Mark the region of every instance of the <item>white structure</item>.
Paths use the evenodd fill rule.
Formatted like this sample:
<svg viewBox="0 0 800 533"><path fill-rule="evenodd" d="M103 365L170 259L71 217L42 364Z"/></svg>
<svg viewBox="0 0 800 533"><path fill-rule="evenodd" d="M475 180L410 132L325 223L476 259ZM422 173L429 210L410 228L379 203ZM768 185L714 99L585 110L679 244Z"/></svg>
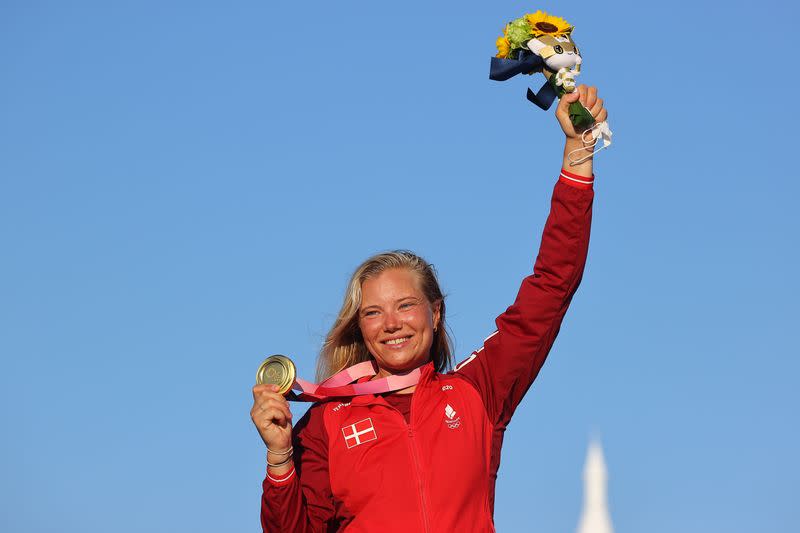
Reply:
<svg viewBox="0 0 800 533"><path fill-rule="evenodd" d="M580 521L576 533L613 533L607 499L607 472L602 449L599 443L593 440L589 446L584 471L584 501Z"/></svg>

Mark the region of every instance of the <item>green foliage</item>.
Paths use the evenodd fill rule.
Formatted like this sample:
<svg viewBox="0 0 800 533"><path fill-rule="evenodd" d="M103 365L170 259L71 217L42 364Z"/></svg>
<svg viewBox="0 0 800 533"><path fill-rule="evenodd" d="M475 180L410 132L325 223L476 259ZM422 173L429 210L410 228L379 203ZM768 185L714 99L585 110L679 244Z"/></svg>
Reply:
<svg viewBox="0 0 800 533"><path fill-rule="evenodd" d="M511 45L512 51L524 47L527 42L531 37L531 29L524 17L516 19L508 24L506 29L507 33L507 37Z"/></svg>

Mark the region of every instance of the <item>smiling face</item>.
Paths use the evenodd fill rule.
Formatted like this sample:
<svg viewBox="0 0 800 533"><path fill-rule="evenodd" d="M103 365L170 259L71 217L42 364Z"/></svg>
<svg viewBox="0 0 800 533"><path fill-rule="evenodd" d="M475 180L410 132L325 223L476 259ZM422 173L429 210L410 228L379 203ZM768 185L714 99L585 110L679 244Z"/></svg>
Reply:
<svg viewBox="0 0 800 533"><path fill-rule="evenodd" d="M362 284L362 296L358 322L365 345L376 361L379 368L379 377L412 370L430 361L434 330L438 326L440 317L438 302L430 303L422 292L417 274L405 268L393 268L385 270L375 277L365 280Z"/></svg>

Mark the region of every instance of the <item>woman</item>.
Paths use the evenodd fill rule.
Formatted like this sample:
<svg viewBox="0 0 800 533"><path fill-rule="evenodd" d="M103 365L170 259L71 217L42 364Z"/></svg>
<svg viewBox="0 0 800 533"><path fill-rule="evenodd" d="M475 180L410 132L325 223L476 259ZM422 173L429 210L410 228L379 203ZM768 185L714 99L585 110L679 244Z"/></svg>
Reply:
<svg viewBox="0 0 800 533"><path fill-rule="evenodd" d="M251 416L267 448L268 473L263 485L262 524L264 531L297 532L352 531L493 531L494 490L503 433L515 409L539 371L555 339L567 307L581 279L588 247L593 191L592 159L570 168L567 155L576 150L590 154L568 117L568 105L579 98L599 123L608 117L595 88L582 87L562 99L555 114L566 136L563 169L556 185L534 272L523 281L516 302L496 320L497 331L486 340L483 346L449 373L450 349L445 328L445 302L431 266L410 252L394 252L373 257L358 268L352 279L342 308L319 357L322 378L358 362L372 359L378 371L374 378L402 375L420 367L422 371L417 383L388 395L365 395L314 404L293 431L289 404L271 385L255 385Z"/></svg>

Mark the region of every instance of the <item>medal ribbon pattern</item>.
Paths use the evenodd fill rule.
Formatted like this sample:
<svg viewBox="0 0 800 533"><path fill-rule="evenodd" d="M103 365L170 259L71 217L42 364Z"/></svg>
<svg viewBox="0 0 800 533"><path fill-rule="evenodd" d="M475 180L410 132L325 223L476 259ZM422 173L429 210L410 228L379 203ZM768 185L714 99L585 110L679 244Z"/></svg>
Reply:
<svg viewBox="0 0 800 533"><path fill-rule="evenodd" d="M417 368L404 374L392 375L374 380L358 383L354 382L365 377L371 377L377 375L377 368L373 361L366 361L347 368L337 373L318 384L307 381L297 377L291 389L296 392L289 399L299 401L314 401L337 397L348 397L371 394L379 394L407 388L417 384L421 375L421 370Z"/></svg>

